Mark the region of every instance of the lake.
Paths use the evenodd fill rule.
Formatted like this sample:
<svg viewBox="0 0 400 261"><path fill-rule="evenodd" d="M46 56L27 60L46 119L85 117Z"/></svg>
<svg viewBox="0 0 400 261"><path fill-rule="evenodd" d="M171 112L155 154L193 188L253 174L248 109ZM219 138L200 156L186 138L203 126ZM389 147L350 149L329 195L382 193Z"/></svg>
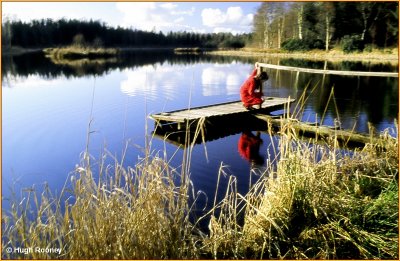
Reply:
<svg viewBox="0 0 400 261"><path fill-rule="evenodd" d="M144 157L146 143L150 141L152 154L163 156L165 152L173 167L179 168L182 162L183 150L159 138L150 138L155 124L148 116L153 113L239 100L239 87L251 72L257 60L273 64L323 69L326 64L307 60L227 57L199 55L177 55L167 52L142 51L125 53L120 59L111 59L91 64L74 63L68 64L54 64L40 53L36 53L3 58L2 73L2 164L3 208L8 209L13 189L18 197L21 188L33 187L40 189L46 182L55 193L59 193L71 172L80 161L87 144L87 137L89 132L89 153L97 160L105 150L120 160L126 148L125 165L135 165L139 158ZM396 135L395 124L398 114L398 78L335 76L267 70L270 78L265 84L264 93L268 96L300 98L307 86L308 99L304 105L300 119L312 122L317 121L324 115L323 124L332 125L336 119L340 120L342 127L364 133L369 133L369 122L378 132L390 128L390 135ZM236 133L193 147L190 174L195 188L208 194L209 204L213 201L220 165L224 164L226 173L236 176L240 193L246 193L253 172L252 163L240 155L237 147L243 133ZM397 71L397 64L360 62L329 62L326 69L389 72ZM261 158L266 159L271 142L279 138L261 132L262 141L259 152ZM221 191L227 181L229 177L222 177ZM332 87L334 88L334 99L330 98Z"/></svg>

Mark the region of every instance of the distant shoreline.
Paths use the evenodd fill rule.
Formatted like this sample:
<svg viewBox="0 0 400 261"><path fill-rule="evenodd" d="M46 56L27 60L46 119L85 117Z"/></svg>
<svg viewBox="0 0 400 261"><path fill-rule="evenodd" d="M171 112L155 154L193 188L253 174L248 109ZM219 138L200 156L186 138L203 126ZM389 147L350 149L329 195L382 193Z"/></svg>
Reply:
<svg viewBox="0 0 400 261"><path fill-rule="evenodd" d="M300 52L289 52L277 50L254 49L252 48L245 48L238 50L219 50L207 52L205 53L212 55L233 56L258 57L263 56L266 58L276 57L279 58L283 58L306 59L320 61L340 61L344 60L357 61L370 61L389 62L393 62L398 63L399 59L398 53L398 49L378 50L373 50L372 52L348 53L347 54L342 51L335 50L331 50L327 52L321 50L317 50Z"/></svg>
<svg viewBox="0 0 400 261"><path fill-rule="evenodd" d="M319 61L341 61L345 60L352 61L362 61L385 62L398 63L399 59L398 49L395 48L382 50L374 50L370 52L364 52L344 53L343 51L335 50L331 50L327 52L321 50L317 50L300 52L290 52L279 50L273 50L250 48L245 48L233 50L233 49L228 50L220 49L197 48L193 47L191 48L169 47L122 47L117 48L120 52L133 51L137 51L141 50L145 51L158 50L173 51L179 49L196 50L200 50L205 54L209 55L232 56L252 57L277 58L284 58L305 59ZM29 48L14 47L10 48L2 48L2 55L18 55L35 52L41 52L46 48Z"/></svg>

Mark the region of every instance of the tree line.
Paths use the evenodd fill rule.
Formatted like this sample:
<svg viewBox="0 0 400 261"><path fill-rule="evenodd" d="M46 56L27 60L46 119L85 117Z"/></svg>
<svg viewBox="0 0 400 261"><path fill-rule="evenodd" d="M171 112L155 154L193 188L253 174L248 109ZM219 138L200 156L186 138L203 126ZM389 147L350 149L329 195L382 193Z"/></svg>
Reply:
<svg viewBox="0 0 400 261"><path fill-rule="evenodd" d="M2 40L3 46L18 46L27 48L38 47L42 48L47 47L64 46L79 42L79 45L89 45L97 47L190 47L213 48L231 48L252 47L270 49L302 50L317 49L329 50L338 46L346 52L376 48L396 47L398 42L398 2L322 2L262 2L254 15L252 33L235 35L228 33L160 32L151 32L119 27L111 27L99 21L86 21L61 19L56 21L51 19L34 20L30 22L12 21L6 19L2 24Z"/></svg>
<svg viewBox="0 0 400 261"><path fill-rule="evenodd" d="M328 50L339 45L345 51L361 50L365 48L381 48L397 46L398 40L398 2L322 2L263 2L254 15L253 26L253 40L251 44L255 47L262 48L284 48L290 50L323 49Z"/></svg>
<svg viewBox="0 0 400 261"><path fill-rule="evenodd" d="M3 45L25 47L23 48L64 46L73 44L79 41L80 46L85 44L100 47L191 47L214 48L220 47L235 48L243 47L251 35L247 34L236 36L230 33L204 33L182 32L170 32L166 34L162 32L151 32L133 29L128 29L120 27L114 28L98 21L86 21L61 19L56 21L51 19L42 19L29 22L13 21L6 20L2 25L2 41Z"/></svg>

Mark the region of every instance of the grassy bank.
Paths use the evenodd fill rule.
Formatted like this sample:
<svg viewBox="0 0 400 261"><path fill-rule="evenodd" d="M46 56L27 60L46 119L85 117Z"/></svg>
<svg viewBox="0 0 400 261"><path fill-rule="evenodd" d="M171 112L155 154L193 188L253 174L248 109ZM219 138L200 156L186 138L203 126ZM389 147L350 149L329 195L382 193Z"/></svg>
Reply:
<svg viewBox="0 0 400 261"><path fill-rule="evenodd" d="M119 50L115 48L95 48L89 47L69 46L71 47L53 48L46 48L42 51L49 57L56 60L69 60L80 59L89 58L87 59L104 58L113 57L119 54Z"/></svg>
<svg viewBox="0 0 400 261"><path fill-rule="evenodd" d="M211 49L194 47L196 48L176 48L168 47L164 48L154 47L132 48L90 48L66 47L64 48L45 48L43 50L48 56L58 60L91 58L98 58L115 57L120 51L135 50L174 50L177 54L196 53L203 53L211 55L237 56L252 57L262 57L266 58L273 57L283 58L306 59L320 61L353 61L388 62L395 64L398 64L398 49L374 49L370 51L347 53L334 49L327 52L320 50L297 52L290 52L279 49L260 49L254 48L230 49ZM5 48L1 51L3 55L17 55L41 50L39 49L29 49L17 47Z"/></svg>
<svg viewBox="0 0 400 261"><path fill-rule="evenodd" d="M334 49L327 52L320 50L307 51L297 52L292 52L286 51L279 49L268 49L246 48L235 50L219 50L207 52L207 54L216 55L243 56L251 57L255 56L260 57L274 57L285 58L306 59L324 61L340 61L344 60L353 61L370 61L389 62L398 63L398 49L391 49L379 50L377 49L369 51L349 53L344 53L343 51Z"/></svg>
<svg viewBox="0 0 400 261"><path fill-rule="evenodd" d="M398 259L398 140L391 137L385 132L381 134L389 146L384 150L371 144L350 154L339 151L333 136L331 145L311 145L299 140L291 125L287 124L281 128L282 135L278 146L268 162L266 171L246 195L237 194L235 177L230 177L224 200L215 203L213 208L200 219L209 220L208 230L201 232L194 221L189 219L193 206L189 204L189 196L195 197L190 180L190 148L186 151L181 168L177 169L169 165L170 158L150 154L133 166L124 168L124 156L109 166L104 163L107 153L96 163L85 153L80 163L67 181L61 196L53 196L47 188L40 196L33 189L24 192L24 199L13 203L11 213L3 212L2 221L3 230L2 246L2 258L50 259L136 259L253 258L376 259L384 258ZM21 254L16 250L22 248L39 247L60 248L62 253L33 253ZM216 175L224 175L222 168ZM94 172L99 173L96 179Z"/></svg>

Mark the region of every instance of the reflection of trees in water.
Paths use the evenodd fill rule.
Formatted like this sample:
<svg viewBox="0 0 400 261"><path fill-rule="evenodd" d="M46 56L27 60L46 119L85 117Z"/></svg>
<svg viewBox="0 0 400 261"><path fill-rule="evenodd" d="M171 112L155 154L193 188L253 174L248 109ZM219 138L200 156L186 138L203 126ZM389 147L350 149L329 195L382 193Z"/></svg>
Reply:
<svg viewBox="0 0 400 261"><path fill-rule="evenodd" d="M328 103L327 115L330 119L337 118L336 111L341 115L355 115L341 118L343 128L352 128L356 120L358 127L365 129L367 123L362 121L365 116L374 125L386 120L391 121L397 117L398 107L398 78L341 76L313 74L266 69L271 77L267 83L270 87L266 91L266 95L290 96L298 99L302 94L306 86L308 86L307 92L317 86L311 96L312 102L308 101L307 106L312 107L312 111L320 118L323 114ZM91 75L99 76L116 69L139 67L155 64L163 64L172 65L176 64L185 65L200 63L231 63L235 61L252 65L258 58L215 56L187 54L176 55L171 51L142 51L126 51L117 59L83 63L75 62L68 64L55 64L48 59L40 52L16 56L7 56L2 58L2 80L4 81L13 76L26 76L36 74L45 78L52 78L63 76L67 78ZM375 64L359 62L342 62L338 63L327 63L327 68L338 70L381 71L394 71L398 68L388 64ZM280 65L322 69L325 66L324 62L314 62L305 60L283 59L279 61ZM332 86L334 88L335 102L329 98ZM271 60L270 63L278 63Z"/></svg>
<svg viewBox="0 0 400 261"><path fill-rule="evenodd" d="M280 65L286 66L306 68L315 69L336 70L343 71L361 71L384 72L397 72L397 66L389 62L387 63L381 63L365 61L340 61L336 62L326 61L318 61L302 59L297 59L290 58L286 59L280 59Z"/></svg>
<svg viewBox="0 0 400 261"><path fill-rule="evenodd" d="M379 77L341 77L333 76L328 77L326 85L319 88L318 92L324 94L315 100L315 104L314 108L321 116L328 102L328 111L332 112L332 118L338 118L342 115L354 115L354 119L347 117L341 120L344 126L350 129L356 120L358 125L367 125L367 122L360 122L360 114L365 113L368 115L368 121L374 124L378 124L384 119L394 119L397 117L398 99L397 93L398 79ZM329 99L331 88L334 88L334 95L335 101ZM335 115L337 110L339 116Z"/></svg>
<svg viewBox="0 0 400 261"><path fill-rule="evenodd" d="M115 60L100 59L90 62L87 60L75 60L70 62L56 64L46 57L40 52L21 55L4 57L3 60L2 73L3 77L8 74L23 76L27 76L31 74L38 74L39 76L51 78L62 75L66 77L77 77L91 75L101 75L115 69L122 69L134 67L140 67L148 65L165 63L170 65L179 64L185 65L199 63L230 63L234 60L246 63L254 63L256 58L236 57L212 56L205 55L185 54L175 55L172 51L142 50L140 51L125 51Z"/></svg>
<svg viewBox="0 0 400 261"><path fill-rule="evenodd" d="M307 85L307 95L309 99L306 105L308 110L311 108L313 115L299 114L305 120L314 121L315 117L320 121L326 109L324 124L333 125L334 118L339 118L343 128L351 129L357 121L356 129L360 131L368 131L367 122L365 122L365 118L374 125L377 125L384 120L392 121L397 118L398 106L398 79L386 77L361 77L313 74L271 70L270 84L273 90L283 88L287 90L284 95L299 98L303 93ZM362 71L375 69L368 67L361 67L361 62L348 67ZM384 68L385 66L376 65L386 71L390 71L394 68ZM334 99L330 96L333 87L334 89ZM315 87L314 91L311 94L311 90Z"/></svg>

